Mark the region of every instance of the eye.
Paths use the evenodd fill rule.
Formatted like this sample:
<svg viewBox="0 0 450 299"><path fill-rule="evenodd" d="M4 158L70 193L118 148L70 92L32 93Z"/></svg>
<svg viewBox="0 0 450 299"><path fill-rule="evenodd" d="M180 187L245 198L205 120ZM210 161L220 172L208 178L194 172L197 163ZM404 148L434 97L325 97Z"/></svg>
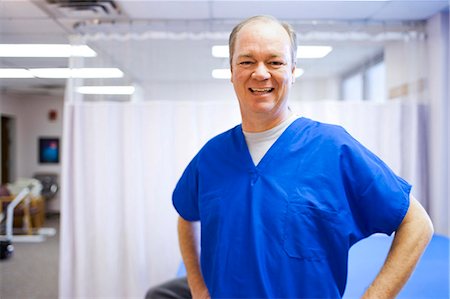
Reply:
<svg viewBox="0 0 450 299"><path fill-rule="evenodd" d="M272 61L268 63L271 65L277 67L285 65L285 63L281 61Z"/></svg>
<svg viewBox="0 0 450 299"><path fill-rule="evenodd" d="M239 63L239 65L246 66L246 65L250 65L254 62L250 61L243 61Z"/></svg>

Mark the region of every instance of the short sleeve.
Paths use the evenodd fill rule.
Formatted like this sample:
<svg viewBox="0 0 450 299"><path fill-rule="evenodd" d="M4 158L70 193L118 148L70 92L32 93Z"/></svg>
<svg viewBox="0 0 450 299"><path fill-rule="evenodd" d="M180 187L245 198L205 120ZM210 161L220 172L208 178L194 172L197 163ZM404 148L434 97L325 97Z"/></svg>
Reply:
<svg viewBox="0 0 450 299"><path fill-rule="evenodd" d="M364 237L366 237L374 233L384 233L389 235L397 229L406 214L409 207L409 197L411 185L394 173L384 162L353 138L346 132L344 138L345 142L341 146L340 157L341 165L343 172L343 180L351 209L352 215L356 225Z"/></svg>
<svg viewBox="0 0 450 299"><path fill-rule="evenodd" d="M176 210L182 218L188 221L199 221L198 192L198 173L197 166L198 156L196 156L189 164L178 182L174 190L172 197L172 201L174 206Z"/></svg>

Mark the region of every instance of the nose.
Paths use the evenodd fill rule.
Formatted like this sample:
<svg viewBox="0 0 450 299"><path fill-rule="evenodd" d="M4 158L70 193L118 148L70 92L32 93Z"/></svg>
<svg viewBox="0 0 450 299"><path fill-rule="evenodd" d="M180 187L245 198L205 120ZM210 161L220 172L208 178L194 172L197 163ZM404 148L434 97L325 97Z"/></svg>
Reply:
<svg viewBox="0 0 450 299"><path fill-rule="evenodd" d="M258 63L256 67L253 73L252 72L252 77L257 80L265 80L269 79L271 75L266 66L264 63Z"/></svg>

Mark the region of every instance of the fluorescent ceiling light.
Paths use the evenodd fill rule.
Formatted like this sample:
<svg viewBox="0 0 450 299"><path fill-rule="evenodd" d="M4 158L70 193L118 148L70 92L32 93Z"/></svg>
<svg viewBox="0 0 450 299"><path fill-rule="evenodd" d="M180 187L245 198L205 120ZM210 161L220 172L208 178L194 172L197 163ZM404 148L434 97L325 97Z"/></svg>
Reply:
<svg viewBox="0 0 450 299"><path fill-rule="evenodd" d="M297 59L307 59L322 58L329 54L332 50L332 46L298 46L297 49Z"/></svg>
<svg viewBox="0 0 450 299"><path fill-rule="evenodd" d="M212 77L216 79L230 79L231 77L231 73L230 69L214 69L212 72Z"/></svg>
<svg viewBox="0 0 450 299"><path fill-rule="evenodd" d="M229 47L226 45L214 45L216 46L212 46L211 52L213 57L224 58L228 58L229 56Z"/></svg>
<svg viewBox="0 0 450 299"><path fill-rule="evenodd" d="M77 92L83 94L92 94L101 95L99 94L108 95L129 95L133 94L135 90L135 86L81 86L76 89Z"/></svg>
<svg viewBox="0 0 450 299"><path fill-rule="evenodd" d="M5 68L4 69L0 69L0 78L34 78L33 76L28 70L24 69L16 68L17 69Z"/></svg>
<svg viewBox="0 0 450 299"><path fill-rule="evenodd" d="M88 46L86 45L72 45L70 49L70 56L79 57L96 57L97 55L97 53Z"/></svg>
<svg viewBox="0 0 450 299"><path fill-rule="evenodd" d="M42 78L119 78L123 77L123 73L120 69L116 68L79 68L75 69L65 68L36 68L34 69L30 69L30 71L35 77Z"/></svg>
<svg viewBox="0 0 450 299"><path fill-rule="evenodd" d="M0 69L0 78L54 78L58 79L59 78L63 79L72 78L120 78L124 76L123 72L117 68L81 68L77 69L61 68L37 68L27 69L23 68L7 69Z"/></svg>
<svg viewBox="0 0 450 299"><path fill-rule="evenodd" d="M216 79L230 79L231 77L231 73L230 69L214 69L212 72L212 77ZM295 77L297 77L297 78L304 74L304 70L300 68L296 68L295 71Z"/></svg>
<svg viewBox="0 0 450 299"><path fill-rule="evenodd" d="M82 57L94 57L98 54L86 45L79 45L57 44L0 44L0 57L69 57L73 56Z"/></svg>
<svg viewBox="0 0 450 299"><path fill-rule="evenodd" d="M297 59L305 59L318 58L322 58L329 54L332 50L332 46L297 46ZM213 57L222 58L229 58L229 53L228 46L224 45L217 45L212 47L211 52Z"/></svg>

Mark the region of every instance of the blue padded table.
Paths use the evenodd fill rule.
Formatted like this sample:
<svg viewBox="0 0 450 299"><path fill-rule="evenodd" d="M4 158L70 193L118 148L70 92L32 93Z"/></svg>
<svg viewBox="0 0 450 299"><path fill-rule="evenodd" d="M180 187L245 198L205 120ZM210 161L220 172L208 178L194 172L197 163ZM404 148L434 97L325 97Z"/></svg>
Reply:
<svg viewBox="0 0 450 299"><path fill-rule="evenodd" d="M449 238L438 235L434 235L430 243L409 280L400 293L397 298L420 299L430 298L431 299L449 299ZM347 299L354 298L360 298L364 291L374 278L380 269L386 257L393 239L394 238L384 235L376 234L357 243L350 249L349 256L349 270L346 290L343 298Z"/></svg>

